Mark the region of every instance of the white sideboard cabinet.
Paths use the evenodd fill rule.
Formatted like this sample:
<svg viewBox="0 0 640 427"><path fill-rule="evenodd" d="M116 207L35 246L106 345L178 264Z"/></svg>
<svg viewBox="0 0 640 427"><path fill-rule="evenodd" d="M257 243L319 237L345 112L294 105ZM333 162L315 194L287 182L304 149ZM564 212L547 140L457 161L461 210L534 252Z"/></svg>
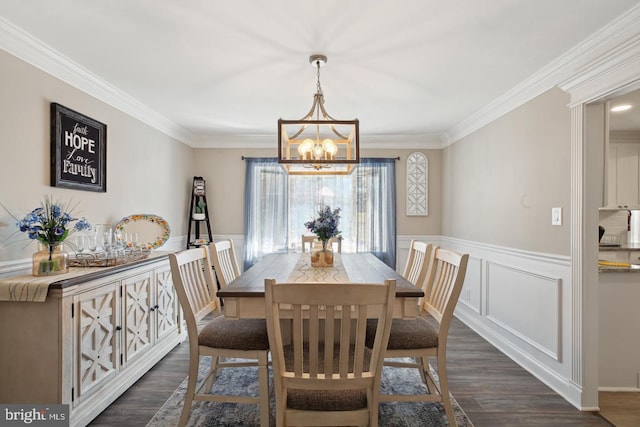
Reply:
<svg viewBox="0 0 640 427"><path fill-rule="evenodd" d="M66 280L50 283L45 302L0 301L0 377L0 403L46 403L69 404L71 426L85 426L178 344L186 338L186 330L182 326L180 307L172 283L168 257L164 254L137 263L94 271Z"/></svg>

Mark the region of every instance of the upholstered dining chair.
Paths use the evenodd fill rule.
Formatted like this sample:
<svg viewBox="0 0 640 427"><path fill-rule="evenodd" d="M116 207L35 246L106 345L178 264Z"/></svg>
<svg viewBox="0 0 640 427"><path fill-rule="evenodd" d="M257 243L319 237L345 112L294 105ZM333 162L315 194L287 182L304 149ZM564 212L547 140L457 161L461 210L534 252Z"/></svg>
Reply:
<svg viewBox="0 0 640 427"><path fill-rule="evenodd" d="M260 409L260 426L269 427L270 419L268 363L269 345L265 319L242 319L236 320L225 318L221 313L220 303L215 294L215 282L209 252L205 246L176 253L169 254L173 283L183 310L188 333L189 345L189 370L188 383L179 425L185 426L189 418L193 400L221 402L257 403ZM231 367L250 367L258 366L258 397L212 394L212 387L219 369ZM211 364L206 379L196 388L200 359L204 356L211 356ZM215 311L219 315L208 322L201 320L207 315ZM199 323L205 323L203 327L199 328ZM230 360L226 358L237 358Z"/></svg>
<svg viewBox="0 0 640 427"><path fill-rule="evenodd" d="M276 398L276 426L378 426L378 392L385 349L388 339L396 286L395 280L388 280L383 284L323 283L277 283L272 279L265 279L265 299L267 324L271 348ZM367 318L375 318L376 328L370 349L365 346L367 327ZM283 337L282 324L284 319L292 319L290 341Z"/></svg>
<svg viewBox="0 0 640 427"><path fill-rule="evenodd" d="M425 295L421 303L418 319L393 319L384 366L415 368L419 370L427 388L428 394L401 395L397 394L383 394L379 396L380 401L415 401L442 402L450 425L457 426L449 393L446 364L446 348L449 328L464 281L469 254L462 254L440 248L435 248L426 281ZM375 321L371 319L368 323L367 345L372 347L375 330ZM436 357L438 382L434 379L428 357ZM432 317L438 325L434 327L427 317ZM389 359L410 358L402 360L391 360Z"/></svg>
<svg viewBox="0 0 640 427"><path fill-rule="evenodd" d="M224 287L240 275L240 271L236 259L234 245L232 240L230 239L210 243L209 248L216 276L221 287Z"/></svg>
<svg viewBox="0 0 640 427"><path fill-rule="evenodd" d="M317 240L317 235L301 235L302 248L302 252L306 252L306 246L309 245L309 250L311 250L313 246L313 242ZM329 239L328 244L332 245L337 244L337 252L341 254L342 236L336 236L338 237L333 237Z"/></svg>

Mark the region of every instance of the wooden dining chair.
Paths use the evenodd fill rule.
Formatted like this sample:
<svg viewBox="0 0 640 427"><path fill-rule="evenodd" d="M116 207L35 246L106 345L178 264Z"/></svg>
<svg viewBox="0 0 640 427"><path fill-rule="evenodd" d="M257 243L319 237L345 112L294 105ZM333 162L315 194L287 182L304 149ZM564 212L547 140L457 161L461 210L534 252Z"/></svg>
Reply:
<svg viewBox="0 0 640 427"><path fill-rule="evenodd" d="M385 348L387 344L394 303L396 280L388 280L383 284L325 283L277 283L272 279L265 279L265 298L267 325L271 347L276 397L276 426L378 426L378 393ZM367 318L375 318L377 327L370 348L366 347ZM283 338L282 323L283 319L292 319L290 342Z"/></svg>
<svg viewBox="0 0 640 427"><path fill-rule="evenodd" d="M412 240L403 276L407 280L416 286L422 289L424 286L432 250L432 245L420 241Z"/></svg>
<svg viewBox="0 0 640 427"><path fill-rule="evenodd" d="M310 252L313 246L313 242L317 239L317 236L313 235L301 235L302 251L303 253L306 252L306 248L307 244L309 247Z"/></svg>
<svg viewBox="0 0 640 427"><path fill-rule="evenodd" d="M446 346L450 324L464 281L469 254L462 254L440 248L436 248L432 257L434 263L429 267L424 297L421 303L419 317L411 320L393 319L384 365L394 367L406 367L419 369L423 380L427 388L428 394L383 394L379 396L380 401L411 401L442 402L450 425L457 426L449 393L446 364ZM367 346L372 346L376 326L373 320L368 321ZM436 357L438 382L432 374L428 357ZM434 318L438 327L434 327L427 317ZM389 359L409 358L415 361L403 360L391 360Z"/></svg>
<svg viewBox="0 0 640 427"><path fill-rule="evenodd" d="M337 244L337 252L340 253L341 253L342 245L342 236L337 236L329 239L328 244L332 245Z"/></svg>
<svg viewBox="0 0 640 427"><path fill-rule="evenodd" d="M224 287L240 275L240 271L236 259L234 245L232 240L230 239L210 243L209 248L213 263L215 273L221 287Z"/></svg>
<svg viewBox="0 0 640 427"><path fill-rule="evenodd" d="M215 282L209 252L205 246L176 253L169 254L173 283L183 310L189 338L189 370L188 383L179 425L185 426L189 418L193 400L219 402L255 403L259 405L261 427L269 427L270 419L268 363L269 345L265 319L242 319L236 320L225 318L221 313L220 301L215 294ZM219 370L225 368L254 367L258 366L258 397L246 396L213 394L212 387ZM211 356L211 364L205 380L196 389L200 360L204 356ZM219 315L200 328L203 318L214 311ZM236 359L227 361L228 357Z"/></svg>
<svg viewBox="0 0 640 427"><path fill-rule="evenodd" d="M302 252L306 252L306 247L308 244L310 252L313 246L313 242L317 240L317 235L301 235L302 248ZM341 253L342 246L341 248L342 241L342 236L337 236L329 239L328 244L332 245L337 244L337 253Z"/></svg>

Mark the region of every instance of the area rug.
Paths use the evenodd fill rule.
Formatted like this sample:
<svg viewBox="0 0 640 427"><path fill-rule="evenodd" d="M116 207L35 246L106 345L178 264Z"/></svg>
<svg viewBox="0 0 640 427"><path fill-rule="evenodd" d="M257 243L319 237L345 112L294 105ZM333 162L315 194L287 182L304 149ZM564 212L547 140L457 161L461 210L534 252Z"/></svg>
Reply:
<svg viewBox="0 0 640 427"><path fill-rule="evenodd" d="M449 425L443 407L440 403L418 402L381 402L379 410L379 426L384 427L436 427ZM214 427L259 426L258 405L212 402L195 402L193 404L188 426L195 427ZM214 386L214 391L224 390L225 393L252 395L257 396L257 368L228 368L222 370ZM397 392L410 393L420 389L426 391L417 370L405 368L390 368L384 367L381 385L381 393ZM149 422L146 427L173 427L178 425L187 383L186 378ZM472 423L452 395L452 401L457 422L459 427L473 427ZM199 382L204 376L206 363L201 363ZM272 395L272 416L270 424L275 426L274 409L274 400Z"/></svg>

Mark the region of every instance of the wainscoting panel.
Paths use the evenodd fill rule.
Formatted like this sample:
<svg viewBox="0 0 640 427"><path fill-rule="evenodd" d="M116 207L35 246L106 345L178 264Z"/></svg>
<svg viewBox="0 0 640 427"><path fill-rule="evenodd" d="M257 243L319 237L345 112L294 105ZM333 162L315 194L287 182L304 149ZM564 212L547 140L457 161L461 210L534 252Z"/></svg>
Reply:
<svg viewBox="0 0 640 427"><path fill-rule="evenodd" d="M544 276L497 263L487 261L487 293L486 318L520 339L535 347L555 360L559 360L560 312L560 279Z"/></svg>
<svg viewBox="0 0 640 427"><path fill-rule="evenodd" d="M483 314L481 311L482 303L482 280L481 282L483 259L470 255L468 260L466 276L458 303L464 305L479 315Z"/></svg>
<svg viewBox="0 0 640 427"><path fill-rule="evenodd" d="M457 317L499 349L578 408L580 400L580 390L571 380L572 364L572 316L571 281L571 264L569 256L531 252L445 237L441 237L441 243L443 247L470 255L464 288L455 312Z"/></svg>

